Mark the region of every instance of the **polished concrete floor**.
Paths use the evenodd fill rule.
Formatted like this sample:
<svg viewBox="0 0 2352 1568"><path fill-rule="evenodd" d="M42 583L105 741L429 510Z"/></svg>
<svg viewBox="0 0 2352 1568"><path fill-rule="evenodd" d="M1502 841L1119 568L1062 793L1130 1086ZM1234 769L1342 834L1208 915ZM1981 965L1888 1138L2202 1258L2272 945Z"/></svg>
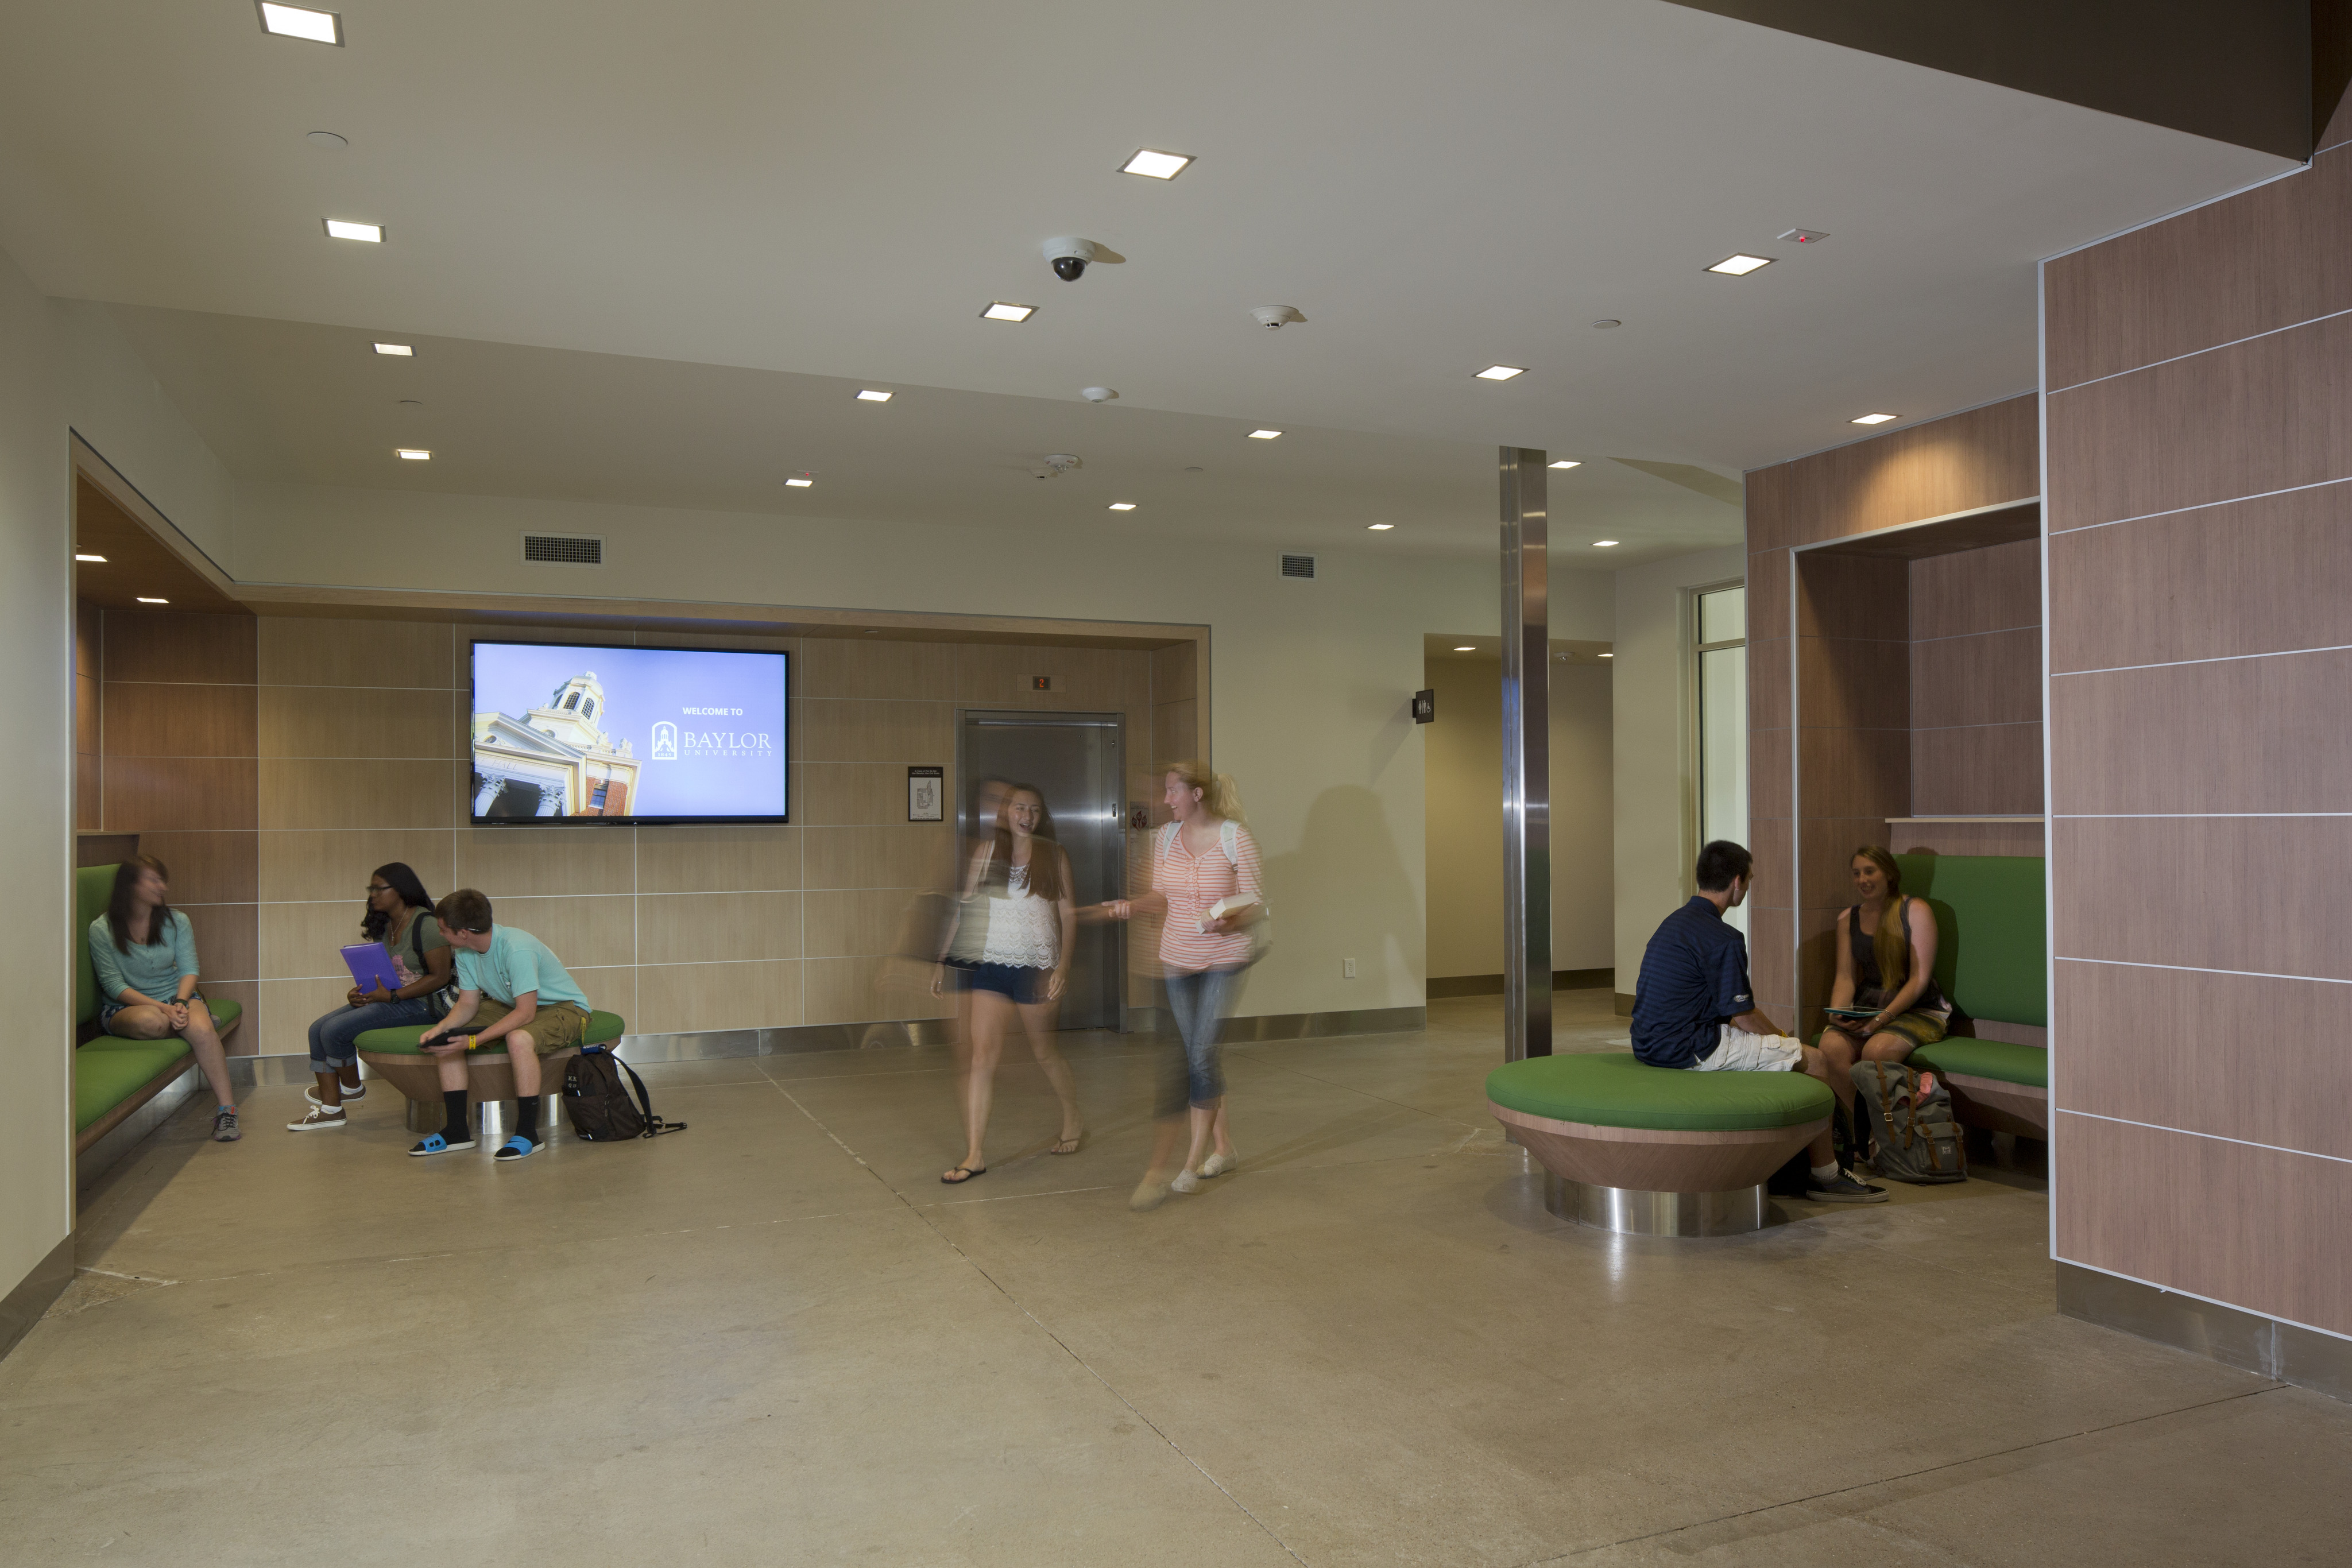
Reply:
<svg viewBox="0 0 2352 1568"><path fill-rule="evenodd" d="M891 1051L672 1064L647 1071L661 1111L692 1125L659 1142L600 1147L562 1139L510 1169L477 1153L417 1162L388 1092L341 1134L285 1134L299 1089L255 1091L242 1145L213 1145L194 1106L114 1172L84 1207L77 1284L0 1365L0 1558L17 1568L54 1563L973 1564L2168 1564L2340 1563L2352 1555L2352 1407L2053 1314L2042 1184L2018 1168L1852 1210L1783 1205L1786 1222L1750 1237L1681 1242L1618 1239L1556 1221L1482 1106L1500 1007L1485 998L1437 1003L1425 1033L1238 1047L1227 1058L1242 1170L1145 1215L1126 1207L1148 1146L1151 1049L1132 1039L1071 1037L1091 1134L1077 1156L1046 1157L1052 1104L1033 1068L1005 1071L987 1176L960 1190L936 1181L960 1149L944 1054ZM1602 991L1563 995L1564 1045L1622 1040Z"/></svg>

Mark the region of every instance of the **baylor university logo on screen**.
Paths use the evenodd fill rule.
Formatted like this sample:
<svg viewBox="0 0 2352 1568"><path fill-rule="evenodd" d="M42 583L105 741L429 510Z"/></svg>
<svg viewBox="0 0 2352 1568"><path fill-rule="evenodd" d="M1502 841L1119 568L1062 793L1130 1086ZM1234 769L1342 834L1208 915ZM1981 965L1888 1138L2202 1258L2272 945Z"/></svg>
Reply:
<svg viewBox="0 0 2352 1568"><path fill-rule="evenodd" d="M650 760L676 760L678 755L677 725L668 721L658 721L652 727Z"/></svg>

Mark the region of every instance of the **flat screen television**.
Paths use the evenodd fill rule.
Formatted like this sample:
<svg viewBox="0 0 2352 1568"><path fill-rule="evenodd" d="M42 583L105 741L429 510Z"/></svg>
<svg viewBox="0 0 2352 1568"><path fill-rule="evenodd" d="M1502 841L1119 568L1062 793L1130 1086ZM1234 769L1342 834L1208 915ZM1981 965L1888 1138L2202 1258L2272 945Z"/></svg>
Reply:
<svg viewBox="0 0 2352 1568"><path fill-rule="evenodd" d="M477 641L471 650L471 821L477 825L626 825L707 822L782 822L787 821L787 653L599 644Z"/></svg>

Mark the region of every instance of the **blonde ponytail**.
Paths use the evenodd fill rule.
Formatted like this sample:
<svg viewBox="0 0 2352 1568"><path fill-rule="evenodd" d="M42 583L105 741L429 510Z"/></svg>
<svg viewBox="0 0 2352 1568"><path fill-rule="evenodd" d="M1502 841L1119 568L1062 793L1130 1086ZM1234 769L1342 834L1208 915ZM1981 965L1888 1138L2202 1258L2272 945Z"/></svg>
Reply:
<svg viewBox="0 0 2352 1568"><path fill-rule="evenodd" d="M1175 775L1186 788L1200 790L1203 808L1214 816L1246 825L1238 791L1231 776L1213 771L1205 761L1187 759L1168 764L1163 772Z"/></svg>

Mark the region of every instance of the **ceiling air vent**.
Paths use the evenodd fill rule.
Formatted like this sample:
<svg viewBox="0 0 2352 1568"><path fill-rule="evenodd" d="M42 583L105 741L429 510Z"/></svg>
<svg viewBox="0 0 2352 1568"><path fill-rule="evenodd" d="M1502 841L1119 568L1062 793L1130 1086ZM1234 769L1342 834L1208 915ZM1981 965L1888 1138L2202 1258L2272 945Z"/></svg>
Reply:
<svg viewBox="0 0 2352 1568"><path fill-rule="evenodd" d="M1280 556L1280 576L1286 579L1313 580L1316 576L1317 557L1306 554L1285 553Z"/></svg>
<svg viewBox="0 0 2352 1568"><path fill-rule="evenodd" d="M522 555L524 562L585 565L602 565L604 539L600 537L572 537L527 533L522 536Z"/></svg>

